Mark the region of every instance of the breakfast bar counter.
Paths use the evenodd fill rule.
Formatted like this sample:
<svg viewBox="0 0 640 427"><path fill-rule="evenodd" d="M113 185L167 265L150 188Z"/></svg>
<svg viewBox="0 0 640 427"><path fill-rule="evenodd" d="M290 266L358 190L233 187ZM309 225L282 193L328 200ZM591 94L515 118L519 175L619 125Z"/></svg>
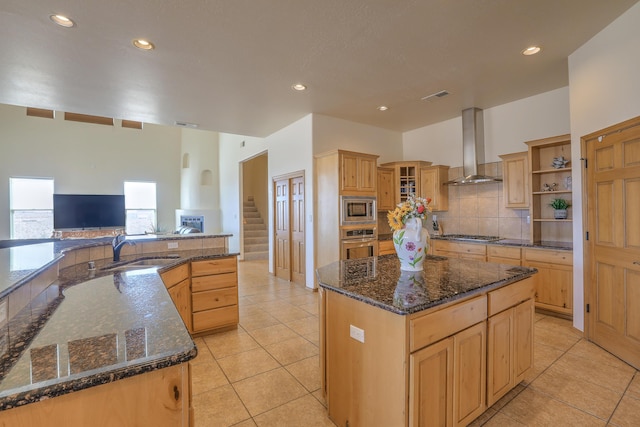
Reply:
<svg viewBox="0 0 640 427"><path fill-rule="evenodd" d="M320 351L322 392L326 399L329 416L339 427L369 425L419 426L426 425L467 425L523 380L533 365L534 286L532 277L537 271L533 268L438 256L427 256L421 271L403 271L395 254L375 257L340 261L317 269L320 297Z"/></svg>

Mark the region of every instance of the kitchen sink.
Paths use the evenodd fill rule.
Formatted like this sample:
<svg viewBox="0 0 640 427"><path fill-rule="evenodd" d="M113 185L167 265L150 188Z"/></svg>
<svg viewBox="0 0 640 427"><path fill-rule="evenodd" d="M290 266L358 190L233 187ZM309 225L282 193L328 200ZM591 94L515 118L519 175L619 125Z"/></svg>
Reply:
<svg viewBox="0 0 640 427"><path fill-rule="evenodd" d="M124 271L157 267L168 265L176 262L180 258L176 256L177 257L153 257L141 258L133 261L121 262L107 266L100 270L107 271Z"/></svg>

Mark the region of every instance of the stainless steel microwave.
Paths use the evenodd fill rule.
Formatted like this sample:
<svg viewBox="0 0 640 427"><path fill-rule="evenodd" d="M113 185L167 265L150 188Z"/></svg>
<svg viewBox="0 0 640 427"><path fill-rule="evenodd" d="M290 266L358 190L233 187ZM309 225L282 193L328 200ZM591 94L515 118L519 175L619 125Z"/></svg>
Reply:
<svg viewBox="0 0 640 427"><path fill-rule="evenodd" d="M340 200L341 218L341 225L358 224L375 224L377 220L376 197L362 196L341 196Z"/></svg>

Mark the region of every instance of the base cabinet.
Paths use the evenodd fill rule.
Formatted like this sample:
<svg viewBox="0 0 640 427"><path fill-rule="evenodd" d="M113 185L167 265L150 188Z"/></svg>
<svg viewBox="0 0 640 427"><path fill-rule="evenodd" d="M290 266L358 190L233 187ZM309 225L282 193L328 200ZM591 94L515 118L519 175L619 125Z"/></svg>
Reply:
<svg viewBox="0 0 640 427"><path fill-rule="evenodd" d="M466 426L483 413L487 408L519 383L533 364L533 280L528 278L487 293L441 308L435 308L404 317L326 289L321 289L319 310L320 326L321 389L325 392L329 416L339 427L362 425L427 426ZM362 340L351 335L352 326L362 330Z"/></svg>
<svg viewBox="0 0 640 427"><path fill-rule="evenodd" d="M571 251L561 251L541 249L532 249L528 248L523 250L523 255L522 266L533 267L538 269L538 274L534 275L533 279L535 283L535 303L537 308L546 310L571 318L573 311L573 263Z"/></svg>

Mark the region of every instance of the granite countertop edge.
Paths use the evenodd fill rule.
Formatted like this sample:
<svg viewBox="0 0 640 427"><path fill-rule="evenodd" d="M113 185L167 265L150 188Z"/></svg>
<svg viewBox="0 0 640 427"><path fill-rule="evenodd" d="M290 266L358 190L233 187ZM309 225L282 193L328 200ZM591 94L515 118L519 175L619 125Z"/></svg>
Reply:
<svg viewBox="0 0 640 427"><path fill-rule="evenodd" d="M465 239L453 238L445 236L430 236L430 240L452 241L464 243L469 243L489 245L518 247L540 249L547 249L573 251L573 244L568 242L559 242L547 241L532 243L526 240L516 239L502 239L490 241L472 241ZM393 240L393 233L383 233L378 235L378 240L381 241Z"/></svg>
<svg viewBox="0 0 640 427"><path fill-rule="evenodd" d="M197 348L194 342L192 348L178 353L171 352L164 355L157 356L145 363L121 367L111 370L83 376L78 378L70 378L65 381L60 381L34 389L16 392L0 397L0 411L7 410L48 399L106 384L138 375L187 362L197 357Z"/></svg>
<svg viewBox="0 0 640 427"><path fill-rule="evenodd" d="M529 270L511 278L494 282L478 288L434 301L427 303L414 306L404 310L397 308L399 307L389 305L382 302L362 295L356 292L351 292L343 288L332 286L322 282L318 276L319 287L339 293L348 297L365 303L400 315L409 315L441 305L460 300L466 299L476 295L485 293L515 282L519 281L531 276L538 271L534 268L529 268Z"/></svg>

